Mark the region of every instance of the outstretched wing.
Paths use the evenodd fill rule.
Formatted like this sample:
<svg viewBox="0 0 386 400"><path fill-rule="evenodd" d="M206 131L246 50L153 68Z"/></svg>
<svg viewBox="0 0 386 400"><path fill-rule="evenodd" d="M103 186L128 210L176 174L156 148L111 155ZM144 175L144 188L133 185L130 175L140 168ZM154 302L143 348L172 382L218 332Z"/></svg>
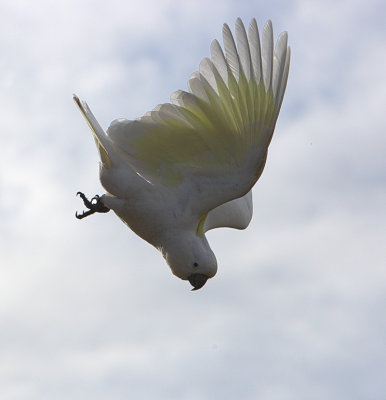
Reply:
<svg viewBox="0 0 386 400"><path fill-rule="evenodd" d="M287 45L287 32L281 34L274 49L272 25L269 20L264 28L261 45L257 24L254 18L250 25L248 35L241 20L236 20L236 42L227 24L223 26L224 53L218 41L213 41L211 47L211 59L206 58L201 62L199 71L193 74L188 84L190 92L178 91L171 96L171 104L163 104L136 121L121 119L112 122L107 132L112 149L144 178L153 184L167 186L169 191L177 190L179 200L195 202L195 211L204 214L220 205L245 195L258 179L264 167L267 151L281 106L287 82L290 59L290 49ZM104 144L106 136L99 141Z"/></svg>
<svg viewBox="0 0 386 400"><path fill-rule="evenodd" d="M108 134L114 142L138 167L148 180L157 180L166 185L177 185L186 177L193 174L202 174L206 170L215 173L223 174L228 168L241 167L256 147L267 147L271 139L282 101L287 81L290 55L290 51L287 45L287 33L283 33L279 38L274 52L272 25L270 21L265 25L261 47L256 20L252 20L248 38L242 21L238 19L236 23L237 47L228 25L224 25L223 32L225 56L217 40L213 41L211 48L212 60L205 59L201 62L199 71L192 76L189 82L190 92L178 91L171 96L172 104L162 104L137 121L115 120L108 130Z"/></svg>

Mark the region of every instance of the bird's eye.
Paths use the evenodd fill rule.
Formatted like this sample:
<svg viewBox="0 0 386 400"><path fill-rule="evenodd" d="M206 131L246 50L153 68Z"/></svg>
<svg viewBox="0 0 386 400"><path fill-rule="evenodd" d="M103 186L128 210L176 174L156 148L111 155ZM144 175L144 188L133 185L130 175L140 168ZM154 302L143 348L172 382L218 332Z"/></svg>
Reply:
<svg viewBox="0 0 386 400"><path fill-rule="evenodd" d="M198 267L200 265L196 262L194 262L193 266L196 267Z"/></svg>

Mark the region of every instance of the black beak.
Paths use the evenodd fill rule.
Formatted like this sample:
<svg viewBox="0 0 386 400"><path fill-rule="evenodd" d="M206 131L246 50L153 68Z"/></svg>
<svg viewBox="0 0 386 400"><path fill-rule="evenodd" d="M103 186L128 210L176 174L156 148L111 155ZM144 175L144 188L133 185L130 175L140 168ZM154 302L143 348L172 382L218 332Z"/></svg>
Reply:
<svg viewBox="0 0 386 400"><path fill-rule="evenodd" d="M192 274L188 279L190 283L193 287L192 291L197 290L203 287L207 281L208 279L208 277L202 274L195 273L197 274Z"/></svg>

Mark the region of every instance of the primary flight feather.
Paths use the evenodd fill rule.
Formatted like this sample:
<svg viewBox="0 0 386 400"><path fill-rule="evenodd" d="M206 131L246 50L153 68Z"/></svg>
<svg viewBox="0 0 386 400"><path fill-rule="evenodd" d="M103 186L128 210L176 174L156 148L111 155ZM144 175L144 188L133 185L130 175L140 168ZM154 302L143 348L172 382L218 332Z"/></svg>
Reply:
<svg viewBox="0 0 386 400"><path fill-rule="evenodd" d="M227 23L223 28L224 52L216 39L211 46L211 59L205 58L200 64L199 71L193 74L188 82L189 92L177 91L171 97L171 103L162 104L135 121L120 119L113 121L105 134L86 103L74 96L75 101L92 130L100 155L100 181L108 193L100 197L96 196L90 201L79 191L88 211L76 216L80 219L95 212L106 212L111 209L138 235L160 250L175 276L190 282L195 290L200 288L217 273L217 262L205 236L206 231L217 227L247 228L252 216L252 188L264 169L267 153L286 88L290 61L290 48L287 44L287 32L280 34L274 49L272 24L269 20L264 28L261 43L255 18L250 24L248 34L241 20L236 19L236 41Z"/></svg>

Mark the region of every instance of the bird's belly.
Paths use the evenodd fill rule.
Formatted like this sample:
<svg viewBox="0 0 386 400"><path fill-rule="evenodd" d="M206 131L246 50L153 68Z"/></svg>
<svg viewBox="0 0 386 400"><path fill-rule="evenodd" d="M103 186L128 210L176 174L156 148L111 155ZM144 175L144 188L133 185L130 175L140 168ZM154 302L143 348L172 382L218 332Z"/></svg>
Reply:
<svg viewBox="0 0 386 400"><path fill-rule="evenodd" d="M164 207L160 207L161 203L157 205L149 204L144 198L140 203L136 201L124 200L123 206L118 210L114 210L118 217L135 233L143 239L156 247L160 247L165 230L169 229L173 224L173 215L169 210Z"/></svg>

